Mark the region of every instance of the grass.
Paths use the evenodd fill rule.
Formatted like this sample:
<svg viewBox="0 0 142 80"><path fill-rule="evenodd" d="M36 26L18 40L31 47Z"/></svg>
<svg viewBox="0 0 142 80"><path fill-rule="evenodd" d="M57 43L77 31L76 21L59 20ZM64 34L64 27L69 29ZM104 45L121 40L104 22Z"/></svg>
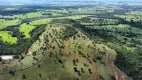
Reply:
<svg viewBox="0 0 142 80"><path fill-rule="evenodd" d="M114 31L118 30L116 31L124 31L124 32L128 31L128 30L130 27L130 25L121 24L117 25L110 25L98 26L86 26L93 29L104 29Z"/></svg>
<svg viewBox="0 0 142 80"><path fill-rule="evenodd" d="M30 12L32 13L22 14L18 14L11 16L2 16L0 17L7 18L13 18L16 19L14 18L18 19L22 19L31 18L43 16L42 15L43 12Z"/></svg>
<svg viewBox="0 0 142 80"><path fill-rule="evenodd" d="M68 11L73 13L74 14L98 14L108 12L113 12L115 10L113 9L108 8L101 6L97 7L86 7L75 9L68 9Z"/></svg>
<svg viewBox="0 0 142 80"><path fill-rule="evenodd" d="M36 42L35 42L31 45L30 49L32 52L37 52L37 53L36 53L37 55L36 56L30 55L30 56L25 56L25 54L27 54L27 53L23 53L23 56L25 56L25 58L21 62L22 62L22 64L20 63L17 64L17 65L14 65L14 66L11 64L8 66L11 69L19 70L30 66L32 66L32 63L38 63L32 58L35 57L38 58L39 60L41 60L41 58L44 56L41 54L42 53L42 50L39 50L45 44L43 39L44 37L45 32L44 33L42 33L42 35L39 37L39 40L36 41ZM2 73L2 72L8 72L3 69L3 67L0 67L0 73ZM41 40L41 42L38 41ZM10 80L12 80L11 78ZM0 79L1 80L1 78ZM38 51L38 52L37 51ZM19 76L20 77L20 76ZM3 79L2 79L3 80ZM4 80L5 80L5 79Z"/></svg>
<svg viewBox="0 0 142 80"><path fill-rule="evenodd" d="M107 25L114 24L112 25L120 23L119 22L119 20L115 19L110 19L100 18L90 17L86 17L86 19L89 18L88 20L84 20L84 18L81 19L80 23L84 25L105 25L103 24Z"/></svg>
<svg viewBox="0 0 142 80"><path fill-rule="evenodd" d="M60 34L55 34L58 33L62 33L62 31L64 31L66 24L60 24L55 23L51 24L46 27L46 31L39 37L41 39L34 42L35 43L31 46L31 50L37 54L35 57L39 58L39 61L43 52L47 53L46 54L44 59L40 64L41 67L38 67L37 65L27 70L20 72L16 72L14 76L9 75L6 77L0 77L0 80L18 80L22 79L22 75L25 74L27 80L41 80L51 78L54 80L58 79L59 80L74 80L74 77L76 77L80 79L81 80L92 80L93 76L93 74L90 74L88 70L89 69L91 69L93 72L93 67L91 63L87 60L91 58L90 56L88 59L87 55L92 55L96 56L96 53L94 53L94 49L93 41L88 38L87 36L77 29L78 33L75 35L76 37L74 40L73 37L74 36L68 37L69 47L65 47L64 49L59 48L58 44L56 40L60 40L59 44L60 43L61 44L65 41L60 37ZM110 80L109 75L110 77L111 73L110 74L106 73L110 71L107 67L103 65L98 61L97 60L97 64L94 64L99 67L98 70L100 75L101 73L105 79L106 80ZM31 65L36 62L33 60L33 56L27 56L23 61L23 65L18 65L13 68L14 69L27 67L25 66L31 66ZM102 48L104 46L108 49L109 54L112 55L110 58L114 58L116 54L114 54L116 53L104 45L101 45L97 44L96 46L98 50L99 49L103 51ZM74 67L78 67L77 68L81 73L81 76L78 75L77 72L74 71ZM48 46L49 49L42 51L42 48L40 48L44 46ZM78 59L77 66L74 65L73 62L74 59ZM48 36L49 42L47 42L44 38L47 34ZM25 29L25 26L29 26L30 27L31 25L24 24L20 25L23 26ZM63 64L59 63L58 60L59 59L63 60ZM80 53L79 55L79 51L84 55L87 57L82 57ZM52 52L53 55L51 57L47 56ZM88 66L89 67L84 66L83 63L87 64ZM84 73L81 72L81 68L83 68L84 72ZM71 27L74 26L70 24L67 26ZM39 74L43 75L41 76L43 77L39 77ZM51 33L52 37L51 37L49 33ZM55 47L55 49L52 49L52 47ZM61 49L61 54L63 55L60 55L60 51ZM64 64L65 68L62 67ZM56 58L56 54L57 56L59 58ZM48 45L44 44L47 43ZM77 36L80 35L80 37ZM49 45L51 46L50 48L49 46ZM91 45L90 46L90 47L87 46ZM78 47L81 46L81 48ZM70 56L69 54L70 51ZM92 46L93 48L91 48ZM99 52L98 54L100 54ZM24 32L24 29L23 30ZM60 72L62 73L59 73Z"/></svg>
<svg viewBox="0 0 142 80"><path fill-rule="evenodd" d="M50 18L48 18L44 19L36 20L29 23L32 25L37 25L35 26L42 24L47 24L50 20Z"/></svg>
<svg viewBox="0 0 142 80"><path fill-rule="evenodd" d="M3 9L8 11L9 10L18 10L18 8L7 8Z"/></svg>
<svg viewBox="0 0 142 80"><path fill-rule="evenodd" d="M142 16L142 12L140 11L135 11L131 12L133 15Z"/></svg>
<svg viewBox="0 0 142 80"><path fill-rule="evenodd" d="M17 42L17 37L12 37L12 32L8 31L0 31L0 40L1 40L6 43L12 44L16 44Z"/></svg>
<svg viewBox="0 0 142 80"><path fill-rule="evenodd" d="M16 72L14 77L10 75L6 77L0 77L0 80L18 80L22 79L22 75L25 74L27 80L40 80L47 79L50 77L54 80L54 79L63 80L73 80L74 76L78 77L79 79L80 80L84 79L85 80L92 80L92 74L89 74L88 69L88 68L92 69L91 65L92 64L87 61L87 54L91 55L92 53L94 57L98 55L99 57L103 58L103 59L99 61L98 59L95 63L96 67L97 66L99 73L99 75L103 76L104 80L110 80L110 76L113 74L110 69L101 63L102 62L103 62L105 56L101 54L104 52L103 47L105 46L109 53L109 59L111 60L115 60L116 55L115 51L102 44L96 44L96 47L92 42L92 40L91 40L80 31L76 28L78 32L78 33L74 35L77 38L69 37L67 38L67 42L70 44L63 49L59 48L58 42L62 45L64 45L64 40L58 37L63 36L62 32L66 29L65 26L70 26L71 28L71 24L60 23L56 24L55 22L55 25L51 25L46 27L46 31L38 38L41 38L32 44L30 49L37 54L35 57L36 57L40 60L41 57L42 59L42 53L46 51L45 59L40 63L41 67L35 66L25 71L20 72ZM42 19L33 21L28 24L24 23L19 27L19 31L26 37L23 37L27 39L31 37L30 32L34 29L41 24L48 24L48 22L52 19L50 18L45 18L47 19ZM100 7L96 8L80 8L76 10L69 9L76 14L80 13L81 14L89 14L104 13L105 11L109 12L113 12L113 9L106 10L104 10L108 8L102 7ZM113 25L97 26L93 26L90 28L99 29L105 29L115 31L120 31L125 32L131 27L128 25L119 24L121 25ZM8 68L11 69L19 69L27 67L32 65L32 63L37 63L33 59L34 56L29 56L27 56L22 62L24 63ZM12 37L12 33L7 31L8 32L0 32L0 39L5 42L12 44L16 43L17 39L16 37ZM24 15L23 14L10 16L8 17L11 18L23 19L30 18L41 17L43 12L36 12L34 13L28 13ZM77 64L77 68L80 70L82 68L84 69L85 73L80 76L78 76L78 74L74 72L73 68L75 67L72 62L73 59L78 59L79 61ZM90 15L73 15L75 16L59 17L55 19L63 19L65 18L74 19L74 20L89 16ZM52 16L60 16L60 13L68 13L68 11L66 10L50 10L46 11L52 12ZM104 23L108 23L106 22L113 23L118 22L118 20L110 19L105 19L109 21L104 21ZM64 60L65 60L64 64L61 64L57 61L59 59ZM135 15L134 17L126 16L129 18L126 18L129 22L133 17L135 20ZM47 50L42 51L43 46L47 46L48 46L48 48ZM45 35L49 39L49 43L44 39ZM84 67L82 63L86 63L90 67ZM82 57L79 53L80 50L82 54L86 56L86 58ZM94 48L96 48L96 50L99 50L98 53L94 52ZM52 52L53 56L51 57L47 56ZM131 50L131 48L124 46L125 47L129 50ZM61 52L63 56L61 56L59 50L63 51ZM99 20L99 18L94 18L94 20ZM90 44L91 48L93 45L93 49L88 47ZM6 26L6 22L2 24ZM39 74L43 75L41 76L43 77L39 77ZM57 55L58 59L56 58L55 55ZM131 28L137 31L137 29ZM63 65L66 67L62 68ZM125 18L125 16L120 17ZM10 27L11 23L9 23ZM51 48L55 47L55 49ZM52 46L50 47L48 45ZM81 46L81 48L78 47ZM71 53L71 55L68 54ZM56 18L51 18L54 19ZM77 36L79 35L80 37ZM120 39L122 38L121 36Z"/></svg>
<svg viewBox="0 0 142 80"><path fill-rule="evenodd" d="M0 30L9 26L16 25L20 23L20 20L18 19L12 20L8 20L0 19Z"/></svg>
<svg viewBox="0 0 142 80"><path fill-rule="evenodd" d="M134 21L138 21L142 20L142 17L140 16L133 15L129 14L130 15L116 15L114 16L119 17L125 19L125 20L130 22L132 20Z"/></svg>
<svg viewBox="0 0 142 80"><path fill-rule="evenodd" d="M12 16L15 18L22 18L20 19L30 18L39 17L43 15L39 12L31 12L33 13L28 13L24 15L23 14L17 15Z"/></svg>
<svg viewBox="0 0 142 80"><path fill-rule="evenodd" d="M73 16L61 17L56 18L59 19L63 19L68 18L66 19L71 19L75 20L76 19L80 19L88 16L90 15L75 15Z"/></svg>
<svg viewBox="0 0 142 80"><path fill-rule="evenodd" d="M29 25L25 23L21 25L19 29L20 29L20 32L24 34L26 39L29 38L30 38L30 34L29 33L35 28L37 27L35 26Z"/></svg>
<svg viewBox="0 0 142 80"><path fill-rule="evenodd" d="M69 12L65 9L61 10L45 10L48 12L52 12L59 13L57 12L62 13L67 13Z"/></svg>

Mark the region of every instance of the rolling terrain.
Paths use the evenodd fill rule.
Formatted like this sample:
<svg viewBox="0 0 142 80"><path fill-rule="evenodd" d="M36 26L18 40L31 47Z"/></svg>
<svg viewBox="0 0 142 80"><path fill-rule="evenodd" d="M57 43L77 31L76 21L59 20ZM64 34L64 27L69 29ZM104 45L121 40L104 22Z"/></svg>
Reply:
<svg viewBox="0 0 142 80"><path fill-rule="evenodd" d="M142 56L141 52L142 46L142 18L141 13L142 9L140 8L142 5L123 5L123 3L118 3L113 5L102 3L103 5L98 4L88 5L79 5L71 6L72 2L69 6L59 6L54 5L50 6L42 5L20 5L9 7L11 6L4 6L0 8L0 69L0 80L141 80L142 76L141 64ZM6 60L4 60L1 56L13 56L13 58Z"/></svg>

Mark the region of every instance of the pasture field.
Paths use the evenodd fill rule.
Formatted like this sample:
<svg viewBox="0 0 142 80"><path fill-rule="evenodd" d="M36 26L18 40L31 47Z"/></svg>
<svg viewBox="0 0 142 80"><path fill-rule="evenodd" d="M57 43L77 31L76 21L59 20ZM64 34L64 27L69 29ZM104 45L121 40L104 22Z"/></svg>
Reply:
<svg viewBox="0 0 142 80"><path fill-rule="evenodd" d="M140 11L134 11L130 13L133 15L140 16L142 16L142 12Z"/></svg>
<svg viewBox="0 0 142 80"><path fill-rule="evenodd" d="M114 16L119 17L125 19L127 21L131 22L132 20L136 22L137 21L138 21L142 20L142 16L136 15L138 16L132 15L116 15ZM133 13L132 12L132 14L133 14ZM135 14L135 13L134 12L134 14Z"/></svg>
<svg viewBox="0 0 142 80"><path fill-rule="evenodd" d="M17 42L17 37L14 37L12 36L12 32L8 31L0 31L0 40L1 40L6 43L12 44L16 44Z"/></svg>
<svg viewBox="0 0 142 80"><path fill-rule="evenodd" d="M120 25L110 25L98 26L87 26L88 28L97 29L104 29L114 31L120 31L127 32L130 27L130 25L118 24Z"/></svg>
<svg viewBox="0 0 142 80"><path fill-rule="evenodd" d="M91 14L89 15L93 14L97 14L109 12L113 12L115 10L111 8L110 9L102 6L97 6L99 7L88 7L75 9L69 9L68 11L73 14L89 14L87 15Z"/></svg>
<svg viewBox="0 0 142 80"><path fill-rule="evenodd" d="M48 12L61 13L68 13L68 10L64 9L62 10L45 10Z"/></svg>
<svg viewBox="0 0 142 80"><path fill-rule="evenodd" d="M85 26L90 25L99 25L97 26L106 25L114 25L119 24L120 21L116 19L108 19L102 18L90 17L86 17L88 16L84 17L83 19L83 17L78 21L83 25L87 25Z"/></svg>
<svg viewBox="0 0 142 80"><path fill-rule="evenodd" d="M20 19L31 18L38 17L42 16L42 12L34 12L25 14L20 14L9 16L2 16L2 18L7 18Z"/></svg>
<svg viewBox="0 0 142 80"><path fill-rule="evenodd" d="M30 38L30 32L35 28L37 27L35 26L29 25L25 23L19 26L21 27L19 28L21 33L23 33L25 37L26 38Z"/></svg>
<svg viewBox="0 0 142 80"><path fill-rule="evenodd" d="M47 23L51 21L51 19L49 18L44 18L46 19L42 19L33 21L30 22L30 25L34 25L37 26L35 25L45 24L49 24Z"/></svg>
<svg viewBox="0 0 142 80"><path fill-rule="evenodd" d="M0 19L0 30L9 26L11 26L16 25L20 23L20 20L19 19L11 20Z"/></svg>
<svg viewBox="0 0 142 80"><path fill-rule="evenodd" d="M3 9L8 11L11 10L18 10L18 8L7 8Z"/></svg>
<svg viewBox="0 0 142 80"><path fill-rule="evenodd" d="M74 20L83 18L88 16L90 15L75 15L73 16L61 17L57 17L57 19L73 19Z"/></svg>

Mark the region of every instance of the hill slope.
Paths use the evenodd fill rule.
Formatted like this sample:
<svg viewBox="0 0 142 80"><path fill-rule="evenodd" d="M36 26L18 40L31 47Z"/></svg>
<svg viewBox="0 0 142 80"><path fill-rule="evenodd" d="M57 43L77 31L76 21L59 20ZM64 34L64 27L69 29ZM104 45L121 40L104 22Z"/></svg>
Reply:
<svg viewBox="0 0 142 80"><path fill-rule="evenodd" d="M23 66L20 71L17 65L14 65L15 69L16 70L10 71L8 73L7 69L8 68L4 67L5 72L7 72L6 74L1 74L0 80L18 80L22 79L31 80L78 80L117 80L117 78L123 80L127 80L127 76L123 74L122 73L113 63L113 60L114 62L116 56L116 52L113 50L102 44L96 44L93 40L89 39L89 38L84 31L79 28L83 25L81 25L73 20L67 19L61 19L57 20L54 20L48 24L47 28L46 26L46 31L41 35L39 40L35 42L37 44L33 44L31 48L31 53L34 53L33 54L26 57L20 62L22 63L16 63ZM7 74L11 73L10 74L12 75L6 75ZM32 65L29 64L32 63ZM28 59L28 64L27 62Z"/></svg>

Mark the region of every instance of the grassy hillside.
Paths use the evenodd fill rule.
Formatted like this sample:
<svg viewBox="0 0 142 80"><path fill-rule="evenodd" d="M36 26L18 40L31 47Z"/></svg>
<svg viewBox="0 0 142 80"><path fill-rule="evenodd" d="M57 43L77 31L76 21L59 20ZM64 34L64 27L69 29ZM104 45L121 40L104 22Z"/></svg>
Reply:
<svg viewBox="0 0 142 80"><path fill-rule="evenodd" d="M0 79L9 80L16 80L23 79L32 80L36 79L39 80L46 79L50 79L57 80L55 79L62 80L88 80L97 79L108 80L112 80L114 79L114 75L111 67L109 64L105 64L105 52L103 48L104 47L106 48L109 54L109 60L110 64L114 61L116 56L116 52L105 45L101 44L97 44L93 41L86 35L80 29L81 26L76 22L72 20L68 19L59 19L57 20L53 20L46 28L46 30L40 37L31 47L32 54L30 56L22 55L25 57L23 60L21 56L22 61L16 65L12 66L10 66L14 68L6 67L13 70L11 71L14 71L14 73L9 73L11 74L6 77L0 77ZM118 77L121 78L121 70L115 71L119 73ZM5 72L7 68L3 68L1 72ZM23 69L24 69L27 68L26 70L16 72L18 71L16 70ZM66 30L70 29L71 33L67 35L68 31ZM58 72L63 72L61 73Z"/></svg>

